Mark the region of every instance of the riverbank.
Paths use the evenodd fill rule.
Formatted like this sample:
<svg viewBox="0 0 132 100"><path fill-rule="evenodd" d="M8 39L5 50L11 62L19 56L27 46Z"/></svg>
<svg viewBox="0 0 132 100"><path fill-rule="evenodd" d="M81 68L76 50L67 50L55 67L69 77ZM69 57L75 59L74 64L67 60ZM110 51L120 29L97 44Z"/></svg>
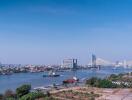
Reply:
<svg viewBox="0 0 132 100"><path fill-rule="evenodd" d="M131 85L132 85L131 83L132 79L131 81L132 72L130 73L128 73L116 75L113 74L105 79L92 78L86 81L86 84L82 86L65 87L65 88L57 90L55 89L53 89L49 91L52 97L57 99L58 100L132 100L132 90ZM111 83L113 82L111 81L116 81L117 83ZM116 84L119 83L120 81L120 84ZM127 84L124 83L127 82Z"/></svg>
<svg viewBox="0 0 132 100"><path fill-rule="evenodd" d="M67 88L59 90L54 90L50 92L53 97L58 99L59 100L78 100L76 99L81 100L90 100L87 98L86 97L90 96L88 97L92 97L92 94L94 94L95 98L95 100L131 100L132 98L132 89L128 88L126 89L118 88L114 89L108 88L110 89L106 88L101 88L89 87L83 86L85 87L77 87ZM88 95L89 96L84 96L83 94ZM83 95L80 95L78 94L82 94Z"/></svg>

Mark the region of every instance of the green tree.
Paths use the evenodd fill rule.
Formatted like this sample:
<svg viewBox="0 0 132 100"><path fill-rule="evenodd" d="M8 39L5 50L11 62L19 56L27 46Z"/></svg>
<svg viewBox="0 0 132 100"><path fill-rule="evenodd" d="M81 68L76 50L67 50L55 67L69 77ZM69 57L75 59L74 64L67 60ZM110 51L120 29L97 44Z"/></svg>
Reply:
<svg viewBox="0 0 132 100"><path fill-rule="evenodd" d="M21 96L25 95L29 93L31 89L31 85L30 85L24 84L26 85L23 85L16 89L16 93L18 97L23 97Z"/></svg>
<svg viewBox="0 0 132 100"><path fill-rule="evenodd" d="M3 94L0 94L0 100L3 100Z"/></svg>

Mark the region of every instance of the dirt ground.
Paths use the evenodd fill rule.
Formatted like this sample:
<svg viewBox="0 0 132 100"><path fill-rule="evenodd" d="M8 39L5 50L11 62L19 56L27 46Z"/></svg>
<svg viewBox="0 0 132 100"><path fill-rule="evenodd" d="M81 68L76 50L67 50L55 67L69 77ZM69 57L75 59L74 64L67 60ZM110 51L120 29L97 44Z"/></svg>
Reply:
<svg viewBox="0 0 132 100"><path fill-rule="evenodd" d="M58 92L71 90L81 92L90 92L88 93L93 92L100 95L101 96L95 99L98 100L132 100L132 89L119 89L121 88L115 89L104 89L100 88L86 87L75 87L71 88L68 88L60 90L52 91L52 93L57 93Z"/></svg>
<svg viewBox="0 0 132 100"><path fill-rule="evenodd" d="M97 100L132 100L132 89L103 89L101 93L99 93L103 95L96 99Z"/></svg>

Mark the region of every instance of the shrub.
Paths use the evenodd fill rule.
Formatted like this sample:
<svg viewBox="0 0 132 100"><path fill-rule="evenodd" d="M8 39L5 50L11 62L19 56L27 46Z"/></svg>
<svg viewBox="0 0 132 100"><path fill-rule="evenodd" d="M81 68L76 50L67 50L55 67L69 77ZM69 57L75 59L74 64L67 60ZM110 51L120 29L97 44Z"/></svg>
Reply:
<svg viewBox="0 0 132 100"><path fill-rule="evenodd" d="M43 93L39 92L33 92L29 93L21 97L19 100L34 100L38 98L44 97L45 95Z"/></svg>
<svg viewBox="0 0 132 100"><path fill-rule="evenodd" d="M3 100L3 94L0 94L0 100Z"/></svg>
<svg viewBox="0 0 132 100"><path fill-rule="evenodd" d="M11 90L6 90L5 95L4 93L4 98L14 98L15 97L15 93Z"/></svg>
<svg viewBox="0 0 132 100"><path fill-rule="evenodd" d="M113 82L107 79L102 79L94 78L94 77L86 81L86 85L87 84L94 87L105 88L116 88L117 86L118 85L111 83Z"/></svg>
<svg viewBox="0 0 132 100"><path fill-rule="evenodd" d="M3 100L17 100L15 98L11 97L7 98Z"/></svg>
<svg viewBox="0 0 132 100"><path fill-rule="evenodd" d="M106 79L104 79L99 82L99 86L97 87L104 88L115 88L117 86L110 81Z"/></svg>
<svg viewBox="0 0 132 100"><path fill-rule="evenodd" d="M16 93L18 97L23 97L21 96L25 95L29 93L31 89L31 85L24 85L20 86L20 87L16 89Z"/></svg>
<svg viewBox="0 0 132 100"><path fill-rule="evenodd" d="M94 77L90 78L90 79L86 81L86 84L93 86L97 86L98 82L100 79L96 78L97 77Z"/></svg>

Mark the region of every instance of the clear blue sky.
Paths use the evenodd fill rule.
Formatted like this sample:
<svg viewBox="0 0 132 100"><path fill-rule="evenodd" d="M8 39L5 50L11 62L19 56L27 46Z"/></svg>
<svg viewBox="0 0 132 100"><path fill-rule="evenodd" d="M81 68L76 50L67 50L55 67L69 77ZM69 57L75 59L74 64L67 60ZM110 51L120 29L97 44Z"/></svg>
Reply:
<svg viewBox="0 0 132 100"><path fill-rule="evenodd" d="M28 63L37 64L60 64L63 58L78 58L80 64L86 64L89 62L91 54L93 53L102 58L113 61L118 60L124 60L122 59L132 60L132 4L132 0L0 0L0 61L3 63L13 63L30 64Z"/></svg>

